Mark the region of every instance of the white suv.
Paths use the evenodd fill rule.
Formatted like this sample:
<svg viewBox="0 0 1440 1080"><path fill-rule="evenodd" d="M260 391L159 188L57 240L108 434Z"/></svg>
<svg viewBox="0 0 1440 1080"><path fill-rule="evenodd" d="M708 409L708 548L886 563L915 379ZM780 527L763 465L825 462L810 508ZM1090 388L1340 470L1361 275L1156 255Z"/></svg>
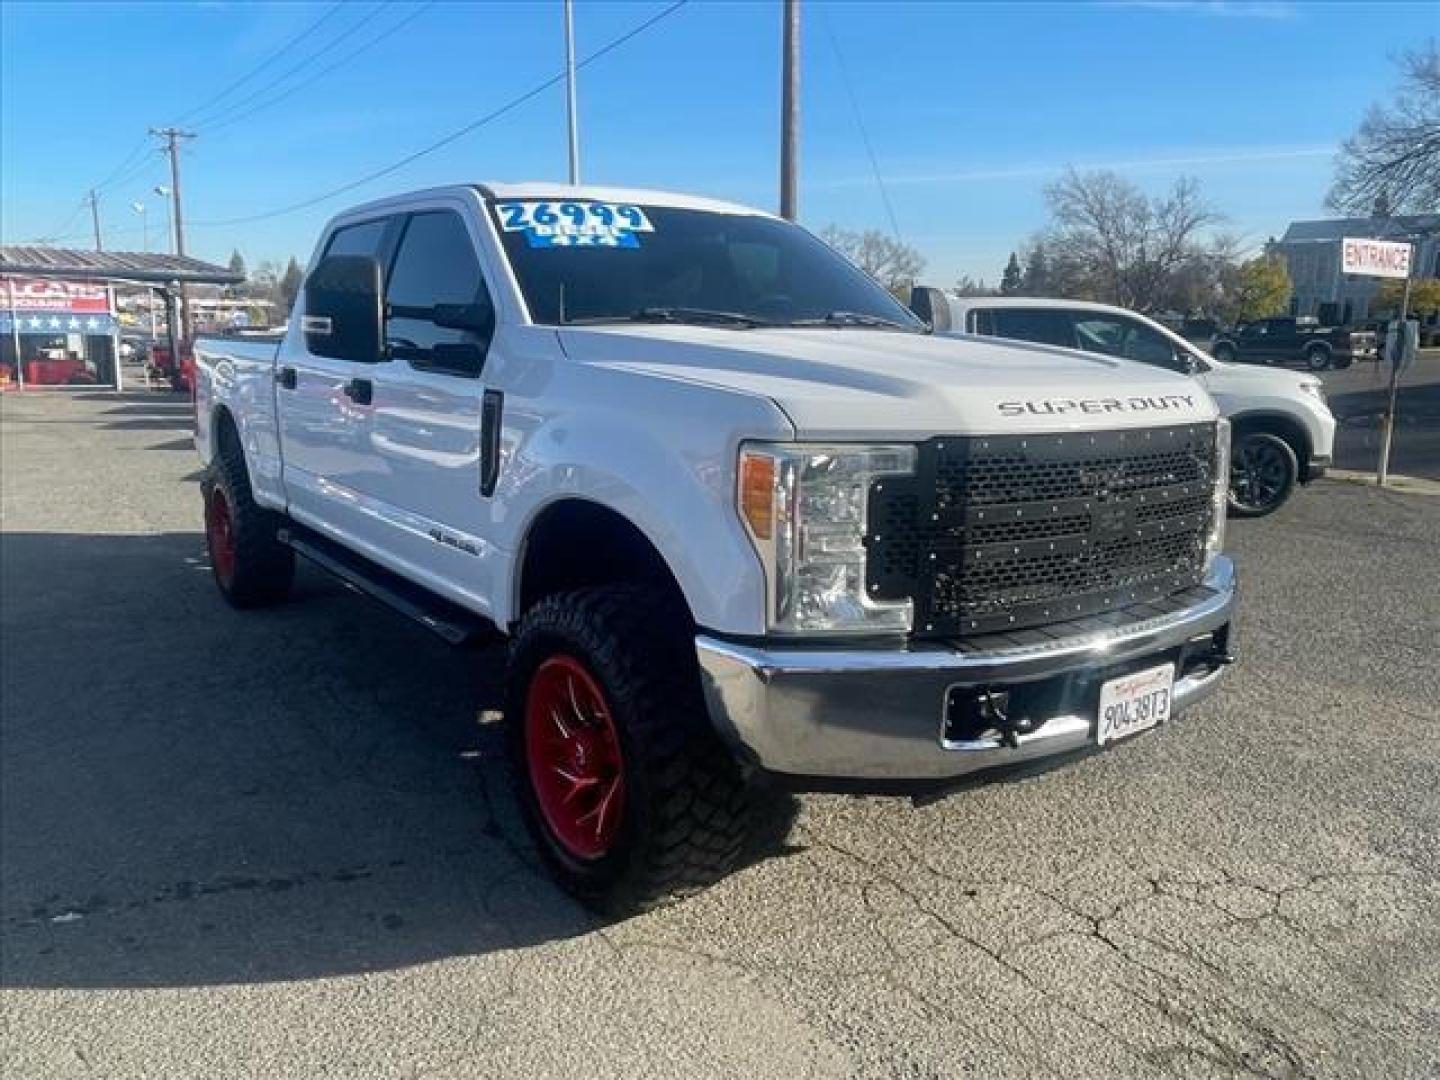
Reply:
<svg viewBox="0 0 1440 1080"><path fill-rule="evenodd" d="M933 289L917 289L911 306L941 333L995 337L1053 345L1086 353L1092 361L1096 354L1192 374L1208 390L1233 429L1231 512L1240 516L1263 516L1281 507L1297 484L1319 478L1331 462L1336 422L1325 401L1322 383L1316 376L1283 370L1219 362L1157 322L1123 308L1077 300L1004 297L954 298Z"/></svg>

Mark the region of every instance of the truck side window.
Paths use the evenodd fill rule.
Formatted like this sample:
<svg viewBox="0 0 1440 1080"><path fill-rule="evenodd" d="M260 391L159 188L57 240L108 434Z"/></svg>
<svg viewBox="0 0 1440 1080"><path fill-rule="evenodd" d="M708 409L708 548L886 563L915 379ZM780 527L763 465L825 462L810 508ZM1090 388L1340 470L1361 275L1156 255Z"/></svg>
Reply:
<svg viewBox="0 0 1440 1080"><path fill-rule="evenodd" d="M367 255L378 256L389 219L382 218L338 229L332 236L325 250L325 255Z"/></svg>
<svg viewBox="0 0 1440 1080"><path fill-rule="evenodd" d="M449 211L414 213L406 226L388 278L386 299L390 304L409 307L428 307L445 304L492 306L473 242L459 214ZM427 319L392 317L386 323L387 344L428 350L438 344L453 344L475 340L471 331L438 327Z"/></svg>
<svg viewBox="0 0 1440 1080"><path fill-rule="evenodd" d="M1180 369L1175 348L1170 341L1148 327L1131 320L1099 313L1093 314L1077 312L1075 316L1075 328L1078 345L1083 350L1168 368Z"/></svg>
<svg viewBox="0 0 1440 1080"><path fill-rule="evenodd" d="M1071 321L1067 313L1052 309L1026 308L999 308L992 311L993 334L998 337L1073 348L1075 344Z"/></svg>

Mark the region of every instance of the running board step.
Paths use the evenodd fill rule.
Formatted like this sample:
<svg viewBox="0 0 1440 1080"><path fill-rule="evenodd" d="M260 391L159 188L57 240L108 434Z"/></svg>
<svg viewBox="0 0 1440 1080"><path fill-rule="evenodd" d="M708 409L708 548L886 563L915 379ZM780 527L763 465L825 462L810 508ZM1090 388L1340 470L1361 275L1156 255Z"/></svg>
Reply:
<svg viewBox="0 0 1440 1080"><path fill-rule="evenodd" d="M493 640L497 637L496 628L489 621L450 602L303 526L291 524L278 530L277 538L300 555L348 585L421 624L452 645L462 645Z"/></svg>

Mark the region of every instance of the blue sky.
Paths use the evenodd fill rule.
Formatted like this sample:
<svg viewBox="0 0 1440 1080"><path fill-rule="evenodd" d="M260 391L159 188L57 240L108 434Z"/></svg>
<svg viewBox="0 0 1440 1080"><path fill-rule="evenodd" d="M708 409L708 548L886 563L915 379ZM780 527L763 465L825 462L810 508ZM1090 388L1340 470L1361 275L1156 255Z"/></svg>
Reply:
<svg viewBox="0 0 1440 1080"><path fill-rule="evenodd" d="M996 279L1008 252L1045 222L1043 187L1067 165L1114 168L1150 191L1192 174L1236 234L1257 244L1295 218L1321 216L1333 148L1394 85L1389 56L1440 31L1440 4L1244 3L906 4L808 1L804 4L800 215L807 226L890 227L857 120L857 106L904 236L928 258L927 280L948 285L961 273ZM241 224L213 224L289 206L390 164L554 76L561 65L560 0L496 3L317 3L6 3L0 44L0 229L7 244L57 235L74 247L90 244L86 189L109 178L99 198L107 248L139 250L143 236L131 202L148 202L151 247L159 249L166 214L152 187L169 179L159 154L135 152L148 126L178 121L199 133L183 155L188 245L192 253L221 261L236 247L251 261L307 255L322 221L347 204L398 190L451 181L564 177L564 90L554 86L493 123L377 181L306 209ZM585 180L696 191L774 208L778 184L779 5L693 1L580 72L582 164ZM578 0L577 52L590 53L666 7L665 0L625 3Z"/></svg>

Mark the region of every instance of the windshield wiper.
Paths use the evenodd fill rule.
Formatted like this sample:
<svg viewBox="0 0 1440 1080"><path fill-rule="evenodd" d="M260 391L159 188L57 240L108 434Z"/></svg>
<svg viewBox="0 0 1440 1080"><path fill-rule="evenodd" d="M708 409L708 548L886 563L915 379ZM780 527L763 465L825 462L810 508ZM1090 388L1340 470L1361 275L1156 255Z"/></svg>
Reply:
<svg viewBox="0 0 1440 1080"><path fill-rule="evenodd" d="M848 327L884 328L900 330L908 332L921 332L921 327L880 316L850 311L838 310L827 313L824 317L793 320L782 325L789 327L817 327L822 326L839 328Z"/></svg>
<svg viewBox="0 0 1440 1080"><path fill-rule="evenodd" d="M630 316L631 321L712 324L745 327L771 326L775 324L739 312L675 306L650 306L639 309Z"/></svg>
<svg viewBox="0 0 1440 1080"><path fill-rule="evenodd" d="M674 306L647 306L626 315L600 315L561 319L560 325L573 326L615 324L642 322L729 326L740 328L770 327L781 325L738 312Z"/></svg>

